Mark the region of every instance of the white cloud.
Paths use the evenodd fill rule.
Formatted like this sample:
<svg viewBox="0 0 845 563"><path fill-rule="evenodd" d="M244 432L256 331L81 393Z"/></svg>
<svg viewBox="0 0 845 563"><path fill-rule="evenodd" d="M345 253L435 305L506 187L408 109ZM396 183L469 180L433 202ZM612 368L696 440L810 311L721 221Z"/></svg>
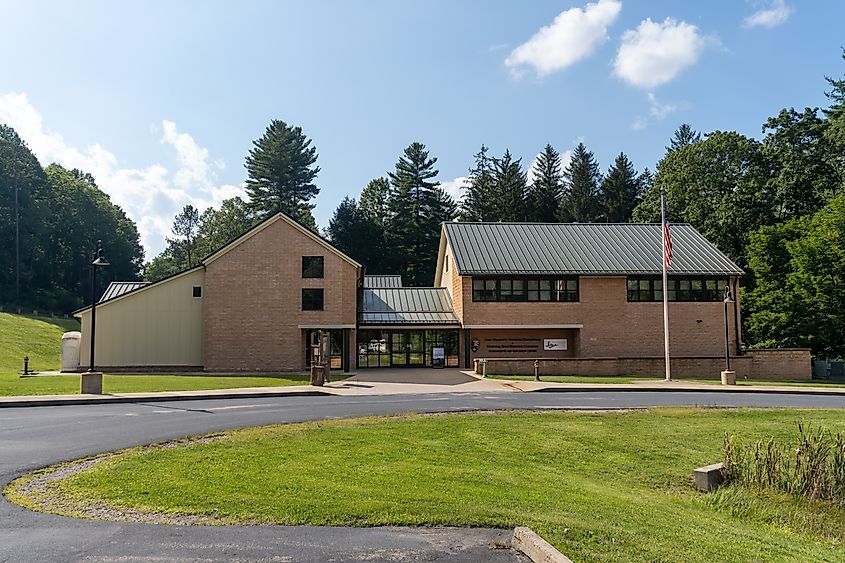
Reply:
<svg viewBox="0 0 845 563"><path fill-rule="evenodd" d="M464 187L469 178L463 176L462 177L458 177L451 180L441 182L441 186L445 191L457 201L459 201L463 193Z"/></svg>
<svg viewBox="0 0 845 563"><path fill-rule="evenodd" d="M668 18L661 23L649 19L643 20L636 29L625 31L622 36L621 43L614 62L614 72L618 77L635 86L645 89L651 89L674 79L681 71L697 62L703 50L708 44L718 42L714 39L703 37L696 26L685 22Z"/></svg>
<svg viewBox="0 0 845 563"><path fill-rule="evenodd" d="M201 210L219 204L223 199L243 194L243 186L219 185L215 176L215 169L223 168L221 162L210 163L207 149L200 147L189 134L178 132L175 122L163 121L161 125L162 136L159 142L174 147L179 166L172 174L161 163L153 163L141 168L123 168L116 155L97 143L80 149L69 145L62 136L46 127L42 116L23 93L0 94L0 123L6 123L15 129L43 165L56 162L68 168L78 168L93 175L99 187L137 223L148 260L162 250L165 244L164 238L171 235L170 229L174 215L186 204L192 204ZM150 126L151 133L158 134L159 129L157 124Z"/></svg>
<svg viewBox="0 0 845 563"><path fill-rule="evenodd" d="M760 27L772 28L783 24L787 21L794 10L791 6L787 5L784 0L773 0L770 2L766 2L765 6L746 18L743 23L743 27L749 28Z"/></svg>
<svg viewBox="0 0 845 563"><path fill-rule="evenodd" d="M608 39L607 29L615 21L621 10L622 5L620 0L599 0L588 4L583 8L572 8L560 13L550 25L542 27L526 42L515 48L505 60L505 64L518 74L524 66L532 67L540 77L563 69L589 56L597 46Z"/></svg>
<svg viewBox="0 0 845 563"><path fill-rule="evenodd" d="M688 104L684 103L663 103L659 101L654 93L650 92L646 95L649 103L649 111L647 116L638 116L632 124L631 127L636 130L641 130L646 128L651 119L658 121L665 119L669 115L681 109L685 108Z"/></svg>

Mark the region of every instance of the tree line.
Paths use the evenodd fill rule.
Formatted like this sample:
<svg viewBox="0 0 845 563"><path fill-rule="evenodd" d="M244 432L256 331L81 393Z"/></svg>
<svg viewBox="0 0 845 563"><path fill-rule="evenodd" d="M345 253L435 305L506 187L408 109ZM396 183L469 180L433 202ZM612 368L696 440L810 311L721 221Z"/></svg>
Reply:
<svg viewBox="0 0 845 563"><path fill-rule="evenodd" d="M594 154L581 142L566 159L548 144L528 169L509 150L495 157L484 144L472 158L461 198L453 199L438 181L437 158L419 141L406 146L389 172L370 181L357 196L341 200L325 230L320 234L312 213L319 171L317 151L300 127L274 119L246 156L246 198L232 198L202 213L189 204L176 216L166 249L142 268L142 252L135 224L99 189L90 174L53 165L43 169L21 139L7 125L0 128L0 229L1 240L17 242L0 246L0 300L48 308L72 308L86 301L89 255L97 237L108 241L112 278L156 280L196 264L208 254L275 212L284 212L378 274L400 274L408 285L432 284L442 221L653 222L660 221L660 191L666 192L671 221L691 223L747 272L743 280L744 327L747 341L760 346L808 346L821 357L845 356L845 203L845 80L828 78L828 108L785 108L762 124L760 140L730 130L701 134L685 123L676 130L655 170L638 171L624 152L603 172ZM20 236L15 235L15 208L19 216ZM16 267L15 248L20 249L20 267Z"/></svg>
<svg viewBox="0 0 845 563"><path fill-rule="evenodd" d="M101 274L99 292L108 278L132 280L138 278L143 264L143 250L135 223L99 188L91 175L79 170L69 170L57 164L42 167L27 145L11 127L0 123L0 253L0 303L56 312L69 312L90 301L90 267L97 239L107 241L107 257L111 263L106 274Z"/></svg>

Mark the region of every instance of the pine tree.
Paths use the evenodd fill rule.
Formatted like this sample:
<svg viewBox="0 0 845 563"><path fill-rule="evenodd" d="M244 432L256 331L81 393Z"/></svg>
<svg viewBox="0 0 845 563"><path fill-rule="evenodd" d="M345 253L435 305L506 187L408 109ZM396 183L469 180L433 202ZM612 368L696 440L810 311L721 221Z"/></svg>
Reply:
<svg viewBox="0 0 845 563"><path fill-rule="evenodd" d="M638 175L631 162L624 153L620 153L616 158L614 163L609 169L601 184L601 213L598 219L603 222L620 223L630 221L632 212L639 202L644 188L643 183L644 179L642 175Z"/></svg>
<svg viewBox="0 0 845 563"><path fill-rule="evenodd" d="M172 231L174 235L181 238L177 241L167 241L177 243L185 256L184 267L189 268L193 267L196 256L195 250L197 242L197 234L199 223L199 211L193 206L189 204L184 206L181 212L175 216Z"/></svg>
<svg viewBox="0 0 845 563"><path fill-rule="evenodd" d="M465 194L460 204L459 216L462 221L488 221L493 220L492 199L492 160L487 154L489 148L482 144L479 152L474 155L475 163L469 171L469 176L464 187Z"/></svg>
<svg viewBox="0 0 845 563"><path fill-rule="evenodd" d="M365 211L375 223L383 227L386 223L389 217L389 211L390 183L387 178L381 177L370 181L362 191L359 203L359 207Z"/></svg>
<svg viewBox="0 0 845 563"><path fill-rule="evenodd" d="M380 273L388 273L386 261L388 257L384 251L383 229L379 226L366 210L359 205L354 198L345 197L338 206L326 230L326 235L335 247L362 264L367 272Z"/></svg>
<svg viewBox="0 0 845 563"><path fill-rule="evenodd" d="M246 159L248 174L246 185L250 208L259 214L264 216L281 211L287 214L305 226L316 231L316 223L312 214L314 204L309 203L320 192L314 181L320 170L315 164L318 157L316 149L302 132L301 127L292 127L280 120L273 120L261 138L253 142L254 147L250 151Z"/></svg>
<svg viewBox="0 0 845 563"><path fill-rule="evenodd" d="M522 168L521 158L514 161L510 152L507 149L502 157L493 159L492 202L493 218L498 221L509 222L525 221L525 203L527 187L527 177Z"/></svg>
<svg viewBox="0 0 845 563"><path fill-rule="evenodd" d="M441 223L452 221L458 216L459 208L457 203L452 196L443 189L441 185L436 187L435 192L437 203L433 212L433 217L439 227Z"/></svg>
<svg viewBox="0 0 845 563"><path fill-rule="evenodd" d="M558 216L562 189L562 172L560 154L548 143L545 148L534 163L533 172L533 180L527 191L527 209L526 218L531 221L548 222L555 222Z"/></svg>
<svg viewBox="0 0 845 563"><path fill-rule="evenodd" d="M408 146L395 166L395 171L389 174L392 189L389 201L390 215L387 232L390 247L397 260L397 269L408 285L428 285L432 283L439 244L440 223L448 212L444 209L439 182L433 180L439 172L434 167L437 157L429 158L429 153L422 143L416 142Z"/></svg>
<svg viewBox="0 0 845 563"><path fill-rule="evenodd" d="M668 153L679 149L683 147L700 141L701 137L700 133L692 129L690 125L686 123L682 123L677 129L670 140L670 146L665 147Z"/></svg>
<svg viewBox="0 0 845 563"><path fill-rule="evenodd" d="M579 143L573 152L570 162L564 170L563 179L563 196L560 211L560 220L566 222L591 222L595 220L599 207L598 197L600 184L602 179L598 164L593 153L587 149L583 143Z"/></svg>

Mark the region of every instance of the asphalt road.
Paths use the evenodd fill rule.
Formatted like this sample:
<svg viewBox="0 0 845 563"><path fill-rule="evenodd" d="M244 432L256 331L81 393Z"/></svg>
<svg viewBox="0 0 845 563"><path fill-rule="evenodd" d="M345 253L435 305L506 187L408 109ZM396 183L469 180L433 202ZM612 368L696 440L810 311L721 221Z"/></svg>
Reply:
<svg viewBox="0 0 845 563"><path fill-rule="evenodd" d="M408 412L435 412L483 409L647 407L652 406L728 406L845 408L844 396L700 392L569 392L545 393L463 393L346 397L330 396L180 401L176 402L0 409L0 488L19 475L44 466L122 448L227 429L278 423ZM367 529L263 526L160 526L80 520L31 512L1 499L0 504L0 561L206 561L231 560L294 561L447 561L523 561L511 550L490 549L491 541L508 533L495 530L376 528Z"/></svg>

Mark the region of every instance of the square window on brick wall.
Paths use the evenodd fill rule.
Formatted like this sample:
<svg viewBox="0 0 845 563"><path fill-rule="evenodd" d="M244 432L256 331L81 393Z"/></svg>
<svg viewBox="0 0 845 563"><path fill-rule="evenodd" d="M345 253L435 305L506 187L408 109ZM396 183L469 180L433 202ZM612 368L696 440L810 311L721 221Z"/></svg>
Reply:
<svg viewBox="0 0 845 563"><path fill-rule="evenodd" d="M324 289L320 288L302 288L302 311L320 311L324 310Z"/></svg>
<svg viewBox="0 0 845 563"><path fill-rule="evenodd" d="M324 256L302 256L302 278L324 278Z"/></svg>

